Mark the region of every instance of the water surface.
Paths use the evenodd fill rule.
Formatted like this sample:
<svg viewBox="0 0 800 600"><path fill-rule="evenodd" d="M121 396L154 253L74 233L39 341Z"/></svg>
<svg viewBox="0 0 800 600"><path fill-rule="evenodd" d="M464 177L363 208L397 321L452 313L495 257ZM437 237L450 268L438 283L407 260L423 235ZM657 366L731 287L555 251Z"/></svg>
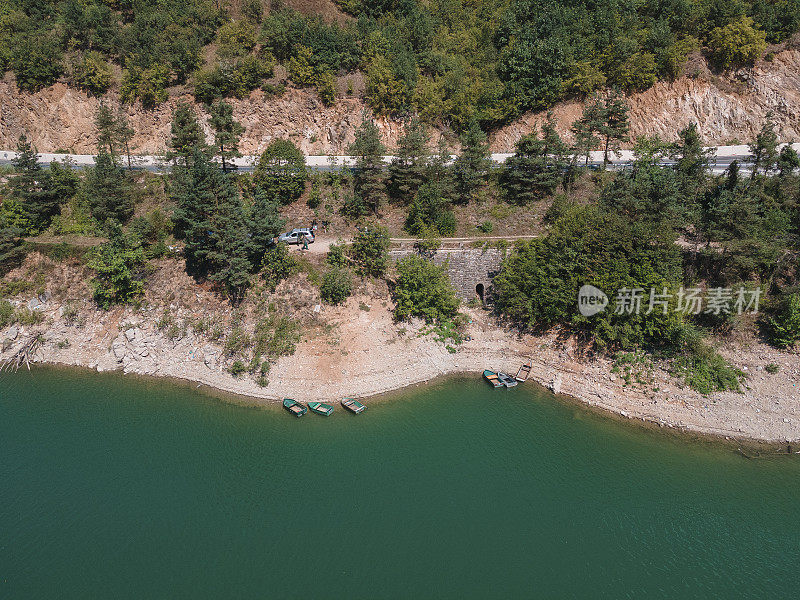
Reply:
<svg viewBox="0 0 800 600"><path fill-rule="evenodd" d="M310 414L298 420L279 409L256 409L227 404L187 387L108 374L39 369L0 377L0 598L522 598L796 598L800 585L800 462L792 460L747 461L726 448L619 423L562 403L534 387L492 391L477 378L453 380L405 392L389 402L373 403L365 414L354 417L338 408L330 419Z"/></svg>

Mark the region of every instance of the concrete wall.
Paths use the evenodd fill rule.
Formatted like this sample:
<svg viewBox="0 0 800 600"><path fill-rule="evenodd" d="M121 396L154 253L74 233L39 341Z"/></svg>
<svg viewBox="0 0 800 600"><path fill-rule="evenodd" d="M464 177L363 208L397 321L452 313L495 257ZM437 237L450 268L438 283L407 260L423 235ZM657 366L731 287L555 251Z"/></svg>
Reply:
<svg viewBox="0 0 800 600"><path fill-rule="evenodd" d="M459 297L466 302L478 296L477 287L483 285L484 297L486 301L491 301L492 285L492 280L499 271L504 255L500 250L493 248L485 249L462 248L458 249L440 249L433 258L434 263L438 265L446 265L448 275ZM392 250L389 255L396 260L400 259L415 252L410 249Z"/></svg>

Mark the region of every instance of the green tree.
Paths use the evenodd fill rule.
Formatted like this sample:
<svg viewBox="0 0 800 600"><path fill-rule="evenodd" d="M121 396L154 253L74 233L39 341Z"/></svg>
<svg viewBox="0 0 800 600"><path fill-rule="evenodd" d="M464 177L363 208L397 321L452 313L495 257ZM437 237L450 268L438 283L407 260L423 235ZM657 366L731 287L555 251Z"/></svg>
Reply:
<svg viewBox="0 0 800 600"><path fill-rule="evenodd" d="M422 185L418 190L414 200L411 204L404 228L414 236L425 236L433 230L438 234L444 236L451 236L455 233L456 225L456 218L447 201L443 198L441 189L437 183L430 182Z"/></svg>
<svg viewBox="0 0 800 600"><path fill-rule="evenodd" d="M232 158L241 156L238 147L239 139L244 130L240 123L233 118L233 109L231 105L223 101L220 101L211 106L209 124L214 131L216 153L221 159L223 172L227 172L226 157Z"/></svg>
<svg viewBox="0 0 800 600"><path fill-rule="evenodd" d="M205 136L195 113L190 104L181 101L175 108L172 115L169 149L166 155L167 160L173 161L175 165L186 165L188 160L195 155L195 150L206 151L207 147Z"/></svg>
<svg viewBox="0 0 800 600"><path fill-rule="evenodd" d="M675 170L683 176L688 184L696 188L703 180L708 170L710 158L714 153L712 149L707 149L703 147L696 123L692 123L679 132L679 138L672 148L671 156L675 163Z"/></svg>
<svg viewBox="0 0 800 600"><path fill-rule="evenodd" d="M585 157L585 164L588 165L590 154L600 143L600 138L596 135L600 128L602 116L601 104L596 97L592 101L585 103L581 118L572 123L571 130L575 139L576 158L580 152L580 155Z"/></svg>
<svg viewBox="0 0 800 600"><path fill-rule="evenodd" d="M74 64L72 68L72 78L76 87L98 97L104 95L111 85L112 81L112 71L110 67L103 58L101 54L97 52L87 52L82 55Z"/></svg>
<svg viewBox="0 0 800 600"><path fill-rule="evenodd" d="M786 294L779 302L771 317L767 318L765 322L766 328L770 341L778 347L783 348L793 346L800 338L800 293L795 292L791 294Z"/></svg>
<svg viewBox="0 0 800 600"><path fill-rule="evenodd" d="M253 176L254 186L284 204L288 204L299 198L303 193L308 176L304 155L290 140L278 139L270 144L262 154L254 171Z"/></svg>
<svg viewBox="0 0 800 600"><path fill-rule="evenodd" d="M89 170L83 186L83 194L88 202L92 215L100 224L110 220L120 223L126 223L134 213L134 205L132 185L125 172L117 165L112 156L102 148L95 158L95 165Z"/></svg>
<svg viewBox="0 0 800 600"><path fill-rule="evenodd" d="M756 137L755 141L749 147L753 163L751 179L754 179L758 173L759 169L763 170L763 174L767 176L777 163L779 155L778 150L778 139L775 130L775 125L772 112L767 115L765 122Z"/></svg>
<svg viewBox="0 0 800 600"><path fill-rule="evenodd" d="M609 152L615 150L621 142L627 141L630 126L628 114L629 108L622 95L618 90L612 88L600 102L599 109L599 124L597 131L603 142L604 166L609 163Z"/></svg>
<svg viewBox="0 0 800 600"><path fill-rule="evenodd" d="M459 305L459 301L444 269L419 256L411 255L397 263L397 276L393 292L395 304L394 316L398 320L404 320L414 317L419 317L430 323L449 320L456 316Z"/></svg>
<svg viewBox="0 0 800 600"><path fill-rule="evenodd" d="M297 261L293 258L285 244L276 244L269 247L264 254L262 264L261 275L267 289L274 291L279 283L294 274L298 269Z"/></svg>
<svg viewBox="0 0 800 600"><path fill-rule="evenodd" d="M554 193L562 179L567 163L565 155L566 148L551 123L543 130L545 137L540 139L535 132L522 137L517 143L515 154L506 160L500 180L501 186L508 201L517 204L526 205Z"/></svg>
<svg viewBox="0 0 800 600"><path fill-rule="evenodd" d="M718 27L710 32L708 43L714 63L721 69L727 69L751 65L763 54L766 48L766 34L755 27L752 17L742 16L741 18L722 27Z"/></svg>
<svg viewBox="0 0 800 600"><path fill-rule="evenodd" d="M389 177L388 190L391 197L407 204L414 198L418 189L426 182L426 174L429 152L427 147L430 137L424 124L416 116L411 118L406 127L405 133L398 141L398 146L393 159L388 168Z"/></svg>
<svg viewBox="0 0 800 600"><path fill-rule="evenodd" d="M355 157L355 165L353 170L354 180L354 194L376 215L387 190L386 188L383 157L387 151L381 142L378 129L373 121L364 119L356 132L354 142L348 147L348 153Z"/></svg>
<svg viewBox="0 0 800 600"><path fill-rule="evenodd" d="M794 173L796 170L800 169L800 157L790 144L786 144L781 150L778 160L778 169L781 177L785 177Z"/></svg>
<svg viewBox="0 0 800 600"><path fill-rule="evenodd" d="M264 254L273 244L274 238L280 234L284 227L286 222L280 215L278 202L263 189L257 188L254 195L253 203L251 207L248 220L254 255L252 259L253 264L258 265L262 263Z"/></svg>
<svg viewBox="0 0 800 600"><path fill-rule="evenodd" d="M113 158L116 156L118 137L118 132L116 119L114 114L109 106L101 102L95 115L94 124L98 132L97 139L98 148L101 148Z"/></svg>
<svg viewBox="0 0 800 600"><path fill-rule="evenodd" d="M357 272L363 277L382 277L386 272L388 261L388 250L390 243L388 229L377 224L370 224L361 229L359 229L352 243L352 257L357 266Z"/></svg>
<svg viewBox="0 0 800 600"><path fill-rule="evenodd" d="M36 233L48 227L53 217L60 212L59 198L52 186L52 182L48 172L44 171L38 163L38 155L24 134L19 137L15 157L12 161L15 170L15 174L10 183L12 196L20 201L21 206L28 229L26 233Z"/></svg>
<svg viewBox="0 0 800 600"><path fill-rule="evenodd" d="M488 140L486 135L480 127L477 121L472 119L466 131L461 136L461 152L453 164L456 196L459 202L466 203L475 198L476 194L485 184L491 164Z"/></svg>
<svg viewBox="0 0 800 600"><path fill-rule="evenodd" d="M20 264L25 255L25 250L22 237L23 232L20 228L6 226L0 221L0 276L5 275L6 273Z"/></svg>
<svg viewBox="0 0 800 600"><path fill-rule="evenodd" d="M144 279L146 272L146 259L143 249L126 238L118 224L111 222L109 226L109 241L96 248L87 265L96 272L91 281L94 300L102 309L107 309L116 304L126 304L134 301L144 293Z"/></svg>
<svg viewBox="0 0 800 600"><path fill-rule="evenodd" d="M333 267L325 273L322 284L320 288L320 293L322 300L331 304L339 304L346 300L352 293L352 275L349 269L340 267Z"/></svg>

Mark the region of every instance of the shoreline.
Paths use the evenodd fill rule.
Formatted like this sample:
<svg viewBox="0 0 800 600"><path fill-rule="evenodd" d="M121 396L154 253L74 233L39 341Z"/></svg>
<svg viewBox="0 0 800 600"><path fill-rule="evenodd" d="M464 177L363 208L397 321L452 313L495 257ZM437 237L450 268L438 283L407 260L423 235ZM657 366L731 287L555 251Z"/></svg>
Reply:
<svg viewBox="0 0 800 600"><path fill-rule="evenodd" d="M787 441L771 440L692 429L684 427L664 424L653 419L625 414L617 410L603 407L564 393L556 393L533 379L528 379L522 386L539 388L538 392L548 396L551 400L584 413L627 426L633 426L650 433L696 444L709 444L736 452L749 459L768 458L800 455L800 446L792 448L792 454L785 452ZM121 370L99 370L87 366L45 361L36 361L33 366L49 369L115 375L125 378L139 379L150 384L161 382L198 392L216 401L244 408L273 410L281 411L281 398L262 398L227 390L186 378L169 375L151 375L135 373L126 373ZM373 403L390 403L413 388L441 384L451 380L474 378L481 379L481 374L473 371L458 371L442 374L429 379L371 395L358 397ZM504 390L495 390L500 394ZM792 445L796 441L788 440Z"/></svg>
<svg viewBox="0 0 800 600"><path fill-rule="evenodd" d="M667 366L649 360L626 364L642 371L624 373L611 357L587 358L575 339L556 330L537 336L506 330L485 309L465 307L467 340L453 349L445 345L421 321L396 323L386 290L367 286L340 306L319 305L317 296L303 290L303 279L278 290L276 302L289 292L294 301L292 317L303 323L302 335L293 354L271 361L266 386L259 386L250 374L236 378L228 372L234 359L226 350L224 338L213 338L191 325L200 317L229 327L231 310L211 292L193 283L169 261L164 261L142 306L98 310L85 298L75 310L76 300L42 297L14 302L42 314L41 323L9 326L0 331L0 361L14 355L33 335L44 336L33 362L179 380L198 389L206 387L216 396L229 396L236 404L262 406L289 397L304 402L318 400L338 403L342 397L375 398L447 376L469 374L478 377L487 368L515 375L522 362L531 362L530 380L568 401L618 417L650 424L661 429L777 444L800 442L800 362L797 354L775 350L748 334L718 341L720 354L748 375L741 392L719 392L703 397L674 377ZM75 274L67 269L51 275L53 288L70 286ZM158 324L168 316L171 327ZM174 290L174 294L161 298L165 290ZM242 326L253 328L252 320Z"/></svg>

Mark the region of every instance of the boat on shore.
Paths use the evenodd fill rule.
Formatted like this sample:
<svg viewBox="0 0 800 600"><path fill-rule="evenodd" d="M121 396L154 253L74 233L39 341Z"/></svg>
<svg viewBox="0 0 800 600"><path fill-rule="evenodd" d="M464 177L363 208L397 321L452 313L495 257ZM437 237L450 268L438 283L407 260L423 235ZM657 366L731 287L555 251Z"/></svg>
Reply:
<svg viewBox="0 0 800 600"><path fill-rule="evenodd" d="M519 384L516 379L505 373L501 372L497 372L497 378L499 382L507 388L515 387Z"/></svg>
<svg viewBox="0 0 800 600"><path fill-rule="evenodd" d="M294 400L289 398L283 398L283 405L288 411L294 415L299 418L306 414L308 410L305 406Z"/></svg>
<svg viewBox="0 0 800 600"><path fill-rule="evenodd" d="M490 370L484 370L483 375L484 379L491 385L495 388L503 387L503 383L499 381L498 377L498 373Z"/></svg>
<svg viewBox="0 0 800 600"><path fill-rule="evenodd" d="M311 411L324 416L330 416L334 410L334 406L320 402L309 402L308 406Z"/></svg>
<svg viewBox="0 0 800 600"><path fill-rule="evenodd" d="M355 414L359 414L368 408L363 404L357 400L350 398L343 398L340 403L343 407Z"/></svg>

